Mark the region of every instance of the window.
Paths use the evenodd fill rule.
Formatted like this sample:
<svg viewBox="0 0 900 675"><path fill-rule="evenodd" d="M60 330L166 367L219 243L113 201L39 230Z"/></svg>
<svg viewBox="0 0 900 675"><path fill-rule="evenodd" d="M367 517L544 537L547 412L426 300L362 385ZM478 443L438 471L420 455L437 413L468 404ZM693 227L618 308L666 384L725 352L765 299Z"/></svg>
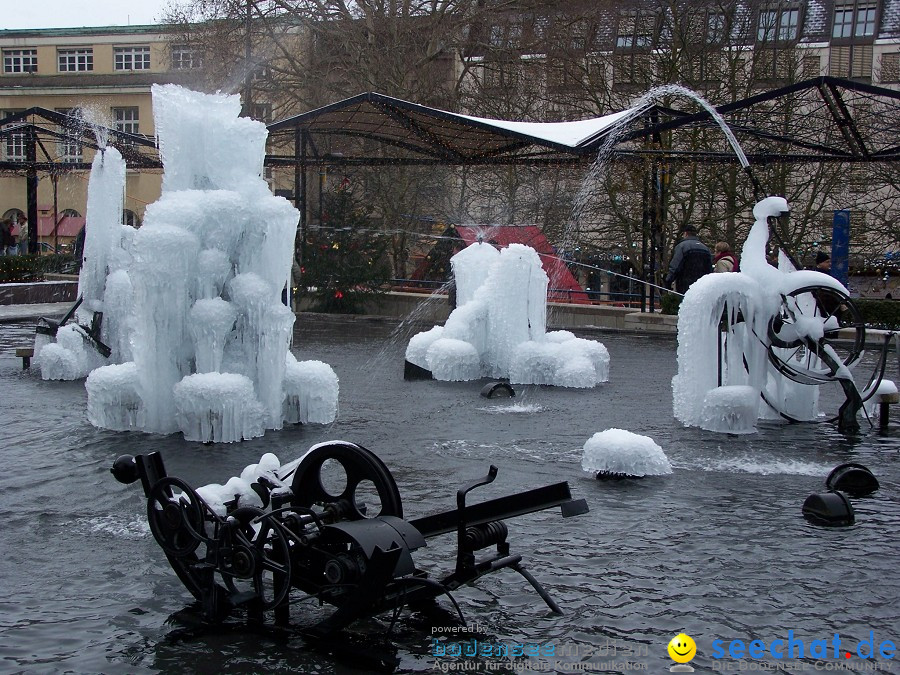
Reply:
<svg viewBox="0 0 900 675"><path fill-rule="evenodd" d="M628 53L617 55L614 59L614 86L618 87L621 85L639 85L653 80L653 65L649 54L640 54Z"/></svg>
<svg viewBox="0 0 900 675"><path fill-rule="evenodd" d="M38 71L37 54L37 49L12 49L3 51L4 73L14 74L15 73L34 73Z"/></svg>
<svg viewBox="0 0 900 675"><path fill-rule="evenodd" d="M78 49L58 50L58 68L59 72L80 72L93 71L93 52L92 48L82 48Z"/></svg>
<svg viewBox="0 0 900 675"><path fill-rule="evenodd" d="M695 82L715 82L721 80L723 69L723 59L721 54L713 52L713 53L700 52L696 54L691 54L685 57L682 63L682 73L685 80Z"/></svg>
<svg viewBox="0 0 900 675"><path fill-rule="evenodd" d="M874 36L876 24L877 2L869 1L835 3L834 16L832 35L832 39L870 38Z"/></svg>
<svg viewBox="0 0 900 675"><path fill-rule="evenodd" d="M757 42L772 42L777 41L784 42L797 40L799 36L800 16L800 7L770 7L760 11L758 23Z"/></svg>
<svg viewBox="0 0 900 675"><path fill-rule="evenodd" d="M616 47L625 49L636 48L645 48L653 46L657 23L655 14L648 12L635 12L620 15L616 43Z"/></svg>
<svg viewBox="0 0 900 675"><path fill-rule="evenodd" d="M124 133L139 134L139 109L136 107L125 107L123 108L113 108L113 114L116 130Z"/></svg>
<svg viewBox="0 0 900 675"><path fill-rule="evenodd" d="M873 62L873 45L848 45L832 47L830 51L829 74L837 77L867 79L871 79Z"/></svg>
<svg viewBox="0 0 900 675"><path fill-rule="evenodd" d="M128 209L123 209L122 214L122 224L125 225L137 228L140 227L140 221L137 215L132 211Z"/></svg>
<svg viewBox="0 0 900 675"><path fill-rule="evenodd" d="M715 13L710 13L707 17L708 19L706 33L707 42L713 44L719 44L723 42L727 35L727 23L726 18L723 14Z"/></svg>
<svg viewBox="0 0 900 675"><path fill-rule="evenodd" d="M25 133L12 133L6 137L4 147L6 161L17 162L24 162L26 159L26 140ZM2 117L6 118L23 111L21 110L5 110Z"/></svg>
<svg viewBox="0 0 900 675"><path fill-rule="evenodd" d="M821 58L817 55L811 55L807 56L804 56L802 60L802 74L804 79L818 77L822 74L821 69Z"/></svg>
<svg viewBox="0 0 900 675"><path fill-rule="evenodd" d="M886 83L895 83L900 82L900 52L882 54L881 65L880 81Z"/></svg>
<svg viewBox="0 0 900 675"><path fill-rule="evenodd" d="M58 150L59 160L64 163L81 163L83 160L83 147L80 141L80 129L83 124L81 117L81 110L77 108L71 109L56 109L56 111L71 118L71 122L61 129L65 137L58 142Z"/></svg>
<svg viewBox="0 0 900 675"><path fill-rule="evenodd" d="M196 69L202 67L202 55L198 50L186 45L176 45L172 47L171 58L171 67L175 70L181 70Z"/></svg>
<svg viewBox="0 0 900 675"><path fill-rule="evenodd" d="M80 218L81 214L75 209L67 208L62 211L60 215L63 217L71 217Z"/></svg>
<svg viewBox="0 0 900 675"><path fill-rule="evenodd" d="M149 46L139 46L137 47L118 47L114 48L114 70L146 70L150 69L150 50Z"/></svg>
<svg viewBox="0 0 900 675"><path fill-rule="evenodd" d="M558 93L569 94L581 84L581 73L577 70L565 59L550 59L547 63L547 84L549 93Z"/></svg>

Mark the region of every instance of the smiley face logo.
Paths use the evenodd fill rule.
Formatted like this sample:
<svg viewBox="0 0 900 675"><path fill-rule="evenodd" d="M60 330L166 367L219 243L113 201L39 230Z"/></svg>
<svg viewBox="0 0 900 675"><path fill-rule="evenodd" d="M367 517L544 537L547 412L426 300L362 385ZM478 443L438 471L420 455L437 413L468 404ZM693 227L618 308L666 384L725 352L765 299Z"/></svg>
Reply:
<svg viewBox="0 0 900 675"><path fill-rule="evenodd" d="M693 659L696 654L696 645L693 639L685 633L678 633L668 644L667 650L669 655L674 662L682 664L687 663Z"/></svg>

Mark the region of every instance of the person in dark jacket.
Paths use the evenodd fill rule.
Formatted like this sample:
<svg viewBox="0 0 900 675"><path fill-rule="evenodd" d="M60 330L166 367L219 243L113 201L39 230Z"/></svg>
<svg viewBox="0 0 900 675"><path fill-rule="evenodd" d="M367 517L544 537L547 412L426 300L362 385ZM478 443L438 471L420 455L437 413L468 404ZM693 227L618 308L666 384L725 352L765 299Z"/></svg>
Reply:
<svg viewBox="0 0 900 675"><path fill-rule="evenodd" d="M682 240L675 247L665 281L666 286L670 286L674 280L677 292L683 294L699 278L712 271L712 256L709 248L698 239L696 227L687 224L682 230Z"/></svg>

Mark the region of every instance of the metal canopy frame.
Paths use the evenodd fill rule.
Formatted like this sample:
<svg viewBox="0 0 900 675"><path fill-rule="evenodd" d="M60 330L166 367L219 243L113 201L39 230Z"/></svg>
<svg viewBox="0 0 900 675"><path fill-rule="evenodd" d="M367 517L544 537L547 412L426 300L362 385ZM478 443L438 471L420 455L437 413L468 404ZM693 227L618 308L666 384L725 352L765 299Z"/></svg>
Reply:
<svg viewBox="0 0 900 675"><path fill-rule="evenodd" d="M647 105L600 132L586 143L573 147L370 91L269 125L271 143L285 152L267 155L267 165L309 167L327 165L461 165L538 164L591 161L613 135L612 154L615 159L664 156L666 161L737 162L720 131L711 134L699 148L696 141L681 142L688 132L716 127L708 110L692 113L661 105ZM900 127L900 95L898 91L824 75L715 107L735 134L751 163L844 161L891 162L900 159L896 129ZM666 144L657 142L666 133Z"/></svg>
<svg viewBox="0 0 900 675"><path fill-rule="evenodd" d="M97 136L104 136L109 140L108 145L116 147L121 153L129 168L139 170L158 169L162 167L156 148L155 138L127 133L104 127L92 126L78 116L68 115L39 107L34 107L5 118L0 123L0 142L7 148L12 144L21 144L24 151L24 161L10 161L6 154L0 164L0 173L24 174L26 178L27 221L34 226L29 227L28 253L36 253L38 248L38 217L37 194L39 172L47 173L55 178L71 171L89 169L90 163L69 161L60 154L60 145L64 143L75 143L98 151L104 149Z"/></svg>

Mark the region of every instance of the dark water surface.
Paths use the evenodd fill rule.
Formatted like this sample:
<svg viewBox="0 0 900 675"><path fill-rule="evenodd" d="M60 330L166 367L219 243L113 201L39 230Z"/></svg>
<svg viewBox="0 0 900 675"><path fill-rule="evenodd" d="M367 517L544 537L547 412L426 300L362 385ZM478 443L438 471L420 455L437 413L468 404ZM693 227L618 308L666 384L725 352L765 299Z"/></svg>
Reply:
<svg viewBox="0 0 900 675"><path fill-rule="evenodd" d="M816 660L717 660L712 657L712 641L752 640L803 639L806 644L840 635L842 650L870 637L900 645L900 426L892 424L887 436L866 428L860 437L845 439L830 425L763 425L755 436L729 437L681 427L672 417L670 380L676 369L674 339L595 333L611 352L611 381L590 391L525 386L514 400L480 398L481 383L403 382L402 359L406 339L390 341L393 323L302 318L294 348L298 358L328 361L341 379L340 413L333 425L292 427L250 442L206 447L173 437L113 433L92 428L86 420L84 382L42 382L37 372L23 372L13 348L30 342L31 326L0 325L0 415L0 672L144 673L154 672L371 673L359 660L393 645L401 672L433 672L468 667L470 672L531 672L544 668L525 655L517 665L488 658L433 656L430 630L414 615L404 611L385 642L390 616L359 622L333 656L290 633L246 629L238 618L218 630L187 626L180 620L191 600L147 528L142 490L115 482L108 471L115 456L161 451L169 472L196 486L225 480L270 451L287 463L321 440L342 439L359 443L378 453L395 475L408 518L453 507L456 486L485 474L491 462L501 469L496 482L478 494L483 498L566 480L590 504L590 514L564 520L553 510L508 521L512 548L564 609L564 616L553 616L522 578L507 570L453 593L470 623L478 623L480 645L541 645L549 672L626 671L628 661L654 673L668 672L667 642L682 630L694 638L699 652L691 664L701 673L726 665L749 668L784 664L811 669L864 663L858 658ZM582 445L594 433L613 426L649 436L663 447L676 469L672 476L608 484L592 480L580 467ZM869 465L882 485L873 496L855 500L857 525L843 529L814 528L801 517L801 504L810 493L823 491L828 471L846 460ZM414 554L417 564L438 576L451 569L453 537L441 537ZM292 606L292 620L302 625L322 618L328 610L306 601ZM900 673L900 656L879 665ZM838 393L825 390L823 397L832 404Z"/></svg>

